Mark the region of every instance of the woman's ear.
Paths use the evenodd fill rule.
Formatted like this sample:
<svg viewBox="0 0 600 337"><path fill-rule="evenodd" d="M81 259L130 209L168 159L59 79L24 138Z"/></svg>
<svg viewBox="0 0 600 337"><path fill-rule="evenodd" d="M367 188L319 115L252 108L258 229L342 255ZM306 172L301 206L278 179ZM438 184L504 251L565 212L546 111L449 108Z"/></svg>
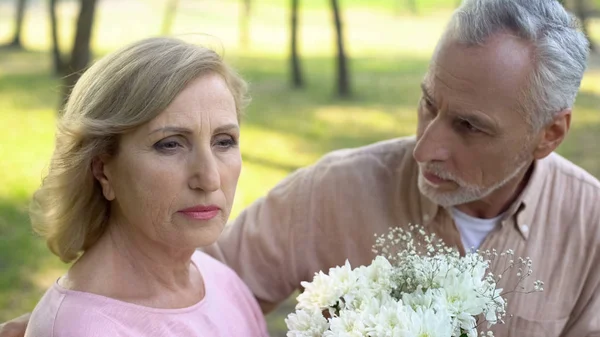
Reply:
<svg viewBox="0 0 600 337"><path fill-rule="evenodd" d="M92 172L95 179L100 183L104 197L111 202L115 198L114 191L111 185L111 182L109 178L110 174L107 174L106 165L107 156L96 156L92 161Z"/></svg>

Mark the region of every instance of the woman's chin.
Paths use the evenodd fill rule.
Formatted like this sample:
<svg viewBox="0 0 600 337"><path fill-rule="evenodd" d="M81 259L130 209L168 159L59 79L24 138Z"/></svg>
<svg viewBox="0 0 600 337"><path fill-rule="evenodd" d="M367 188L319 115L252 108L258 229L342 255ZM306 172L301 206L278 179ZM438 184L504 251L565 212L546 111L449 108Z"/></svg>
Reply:
<svg viewBox="0 0 600 337"><path fill-rule="evenodd" d="M224 225L215 223L216 221L211 224L207 224L203 226L186 226L184 231L181 233L180 238L176 244L183 247L195 248L205 247L210 245L216 242L223 231Z"/></svg>

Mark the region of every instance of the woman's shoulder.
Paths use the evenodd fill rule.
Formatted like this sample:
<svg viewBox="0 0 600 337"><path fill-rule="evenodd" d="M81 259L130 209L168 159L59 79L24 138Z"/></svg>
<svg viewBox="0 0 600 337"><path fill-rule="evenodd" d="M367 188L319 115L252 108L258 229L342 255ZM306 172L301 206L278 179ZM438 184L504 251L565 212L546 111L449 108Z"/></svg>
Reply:
<svg viewBox="0 0 600 337"><path fill-rule="evenodd" d="M197 250L192 257L192 260L196 265L202 275L207 287L214 291L221 293L226 297L233 296L237 298L250 298L254 299L254 297L244 281L242 280L234 270L222 262L217 260L205 253Z"/></svg>
<svg viewBox="0 0 600 337"><path fill-rule="evenodd" d="M235 271L228 266L222 262L205 253L201 251L197 250L192 257L193 262L201 272L201 273L204 278L229 279L233 279L238 280L239 278Z"/></svg>
<svg viewBox="0 0 600 337"><path fill-rule="evenodd" d="M251 336L268 336L265 319L255 298L251 291L235 271L226 265L203 252L198 251L193 255L192 259L200 271L205 281L207 293L205 299L205 304L202 308L218 312L229 312L229 319L233 319L237 320L240 329L247 329L244 335Z"/></svg>
<svg viewBox="0 0 600 337"><path fill-rule="evenodd" d="M112 319L102 312L102 306L94 305L90 302L90 298L74 293L70 293L63 290L55 284L46 292L33 311L27 329L25 336L30 337L36 336L61 337L82 336L80 337L119 336L115 327L115 323Z"/></svg>

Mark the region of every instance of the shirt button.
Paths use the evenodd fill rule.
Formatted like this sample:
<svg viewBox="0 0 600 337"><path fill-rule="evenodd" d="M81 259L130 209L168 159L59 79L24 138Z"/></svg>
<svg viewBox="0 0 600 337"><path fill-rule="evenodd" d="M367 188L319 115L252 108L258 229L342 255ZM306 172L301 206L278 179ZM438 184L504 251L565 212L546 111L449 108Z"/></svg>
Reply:
<svg viewBox="0 0 600 337"><path fill-rule="evenodd" d="M429 221L430 217L428 214L425 214L423 217L424 221Z"/></svg>
<svg viewBox="0 0 600 337"><path fill-rule="evenodd" d="M529 230L529 226L525 224L521 226L521 230L525 233L527 233Z"/></svg>

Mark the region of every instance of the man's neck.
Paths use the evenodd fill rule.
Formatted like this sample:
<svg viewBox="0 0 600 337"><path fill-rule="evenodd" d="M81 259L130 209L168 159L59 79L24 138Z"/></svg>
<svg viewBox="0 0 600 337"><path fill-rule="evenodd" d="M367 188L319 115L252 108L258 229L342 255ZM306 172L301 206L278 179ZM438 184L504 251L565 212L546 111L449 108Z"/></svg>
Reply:
<svg viewBox="0 0 600 337"><path fill-rule="evenodd" d="M455 208L464 213L471 216L484 219L493 218L508 210L510 207L518 198L526 187L531 175L533 168L533 163L528 165L510 181L493 192L489 195L479 200L468 203L455 206Z"/></svg>

